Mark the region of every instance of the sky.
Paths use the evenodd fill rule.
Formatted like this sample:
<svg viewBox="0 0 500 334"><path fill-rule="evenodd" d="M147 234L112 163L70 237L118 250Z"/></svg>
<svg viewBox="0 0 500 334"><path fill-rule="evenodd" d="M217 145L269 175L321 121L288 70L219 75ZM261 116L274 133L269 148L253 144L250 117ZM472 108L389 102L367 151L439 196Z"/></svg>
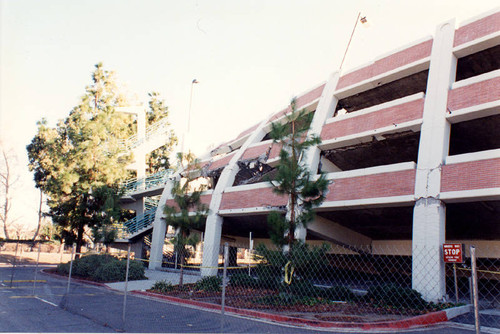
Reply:
<svg viewBox="0 0 500 334"><path fill-rule="evenodd" d="M209 148L233 138L268 115L285 108L291 99L327 80L330 74L338 70L358 15L366 16L369 24L357 26L343 66L344 71L360 66L383 54L434 34L437 25L455 17L457 28L460 23L498 7L498 0L422 0L416 1L394 0L348 1L328 0L187 0L183 1L159 0L0 0L0 141L17 155L15 163L20 177L14 199L13 216L22 224L32 227L36 225L39 196L27 167L26 146L36 133L36 122L43 117L52 125L64 118L77 103L91 81L90 75L96 63L103 62L106 69L115 71L121 88L127 95L131 104L147 103L147 92L158 91L169 107L172 125L179 137L186 131L191 89L193 93L188 146L199 156ZM192 79L200 82L192 87Z"/></svg>

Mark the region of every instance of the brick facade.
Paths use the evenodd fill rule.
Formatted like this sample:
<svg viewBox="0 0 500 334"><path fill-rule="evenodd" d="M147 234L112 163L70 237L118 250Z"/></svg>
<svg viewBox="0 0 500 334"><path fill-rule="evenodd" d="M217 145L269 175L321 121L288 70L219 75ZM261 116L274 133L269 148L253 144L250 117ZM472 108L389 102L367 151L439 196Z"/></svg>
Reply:
<svg viewBox="0 0 500 334"><path fill-rule="evenodd" d="M422 118L424 99L418 99L420 100L413 101L361 115L330 123L325 125L322 130L321 135L322 140L326 140L355 134L367 131L381 128L387 126L394 125Z"/></svg>
<svg viewBox="0 0 500 334"><path fill-rule="evenodd" d="M494 14L473 22L462 27L458 29L456 33L455 32L454 47L474 40L493 33L500 31L500 11Z"/></svg>
<svg viewBox="0 0 500 334"><path fill-rule="evenodd" d="M447 165L443 166L441 184L441 192L456 191L461 191L481 189L494 188L500 187L500 158L497 159L481 160Z"/></svg>
<svg viewBox="0 0 500 334"><path fill-rule="evenodd" d="M326 201L340 201L361 199L370 198L398 196L409 195L413 195L415 182L415 170L404 170L395 172L376 174L349 178L335 179L329 187L329 192L326 197Z"/></svg>
<svg viewBox="0 0 500 334"><path fill-rule="evenodd" d="M490 79L486 80L462 87L457 88L450 91L448 97L448 109L452 111L494 101L500 100L500 77Z"/></svg>
<svg viewBox="0 0 500 334"><path fill-rule="evenodd" d="M432 40L428 40L403 50L381 59L377 60L372 64L342 76L338 82L337 89L341 89L390 71L419 60L430 56L432 45Z"/></svg>
<svg viewBox="0 0 500 334"><path fill-rule="evenodd" d="M256 189L233 192L227 192L223 194L222 202L220 209L222 210L233 209L250 208L257 207L278 206L287 205L287 198L273 193L272 188L266 187L268 188L260 188Z"/></svg>

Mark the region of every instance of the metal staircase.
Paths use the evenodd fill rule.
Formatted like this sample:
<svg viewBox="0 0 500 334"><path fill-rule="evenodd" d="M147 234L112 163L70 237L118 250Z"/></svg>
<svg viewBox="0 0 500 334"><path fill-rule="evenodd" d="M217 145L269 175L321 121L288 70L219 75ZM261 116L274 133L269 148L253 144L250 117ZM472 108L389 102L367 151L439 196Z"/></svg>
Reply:
<svg viewBox="0 0 500 334"><path fill-rule="evenodd" d="M146 196L156 195L157 191L161 192L170 175L172 175L173 171L169 169L148 176L144 178L135 178L127 180L120 185L123 190L122 200L125 202L133 202ZM167 118L163 118L145 129L145 135L139 136L136 134L126 139L120 141L122 150L127 151L134 151L139 149L143 152L150 152L164 145L170 133ZM115 226L118 232L118 238L124 240L129 240L143 234L152 228L159 200L146 197L144 203L146 211L123 223Z"/></svg>
<svg viewBox="0 0 500 334"><path fill-rule="evenodd" d="M139 138L137 134L135 134L126 139L120 140L120 143L123 151L131 151L139 147L139 146L147 144L147 150L151 151L165 144L165 137L169 136L168 126L168 122L167 118L163 118L150 126L146 128L146 133L144 138Z"/></svg>
<svg viewBox="0 0 500 334"><path fill-rule="evenodd" d="M118 239L130 239L136 235L141 234L150 229L154 220L157 208L155 207L148 210L142 214L138 215L135 217L125 222L119 226L117 226L118 234Z"/></svg>
<svg viewBox="0 0 500 334"><path fill-rule="evenodd" d="M121 188L124 190L123 196L128 196L132 194L149 190L156 187L163 186L168 179L168 177L172 175L173 171L174 170L168 169L148 176L145 178L136 179L138 178L133 178L126 181L121 184Z"/></svg>

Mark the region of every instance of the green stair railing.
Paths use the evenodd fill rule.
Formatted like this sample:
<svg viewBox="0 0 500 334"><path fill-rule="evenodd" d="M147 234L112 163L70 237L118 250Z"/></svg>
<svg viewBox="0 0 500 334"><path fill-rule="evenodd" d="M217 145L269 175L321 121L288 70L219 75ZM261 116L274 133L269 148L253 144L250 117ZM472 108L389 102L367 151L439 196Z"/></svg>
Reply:
<svg viewBox="0 0 500 334"><path fill-rule="evenodd" d="M153 208L157 208L159 203L159 199L158 198L146 197L144 203L146 211L153 209Z"/></svg>
<svg viewBox="0 0 500 334"><path fill-rule="evenodd" d="M137 133L125 139L120 140L120 144L121 144L124 150L131 150L143 144L145 140L149 140L160 135L165 134L169 132L168 120L167 118L163 118L150 126L146 128L145 138L138 138Z"/></svg>
<svg viewBox="0 0 500 334"><path fill-rule="evenodd" d="M117 226L118 233L118 237L123 239L127 239L131 235L135 234L137 232L142 230L151 225L154 221L156 212L156 207L147 211L142 214L135 217L125 222L121 226Z"/></svg>
<svg viewBox="0 0 500 334"><path fill-rule="evenodd" d="M147 190L154 187L165 184L169 176L172 175L172 170L168 169L148 176L144 178L137 179L137 178L130 179L124 182L121 186L124 192L124 195L128 195L135 192L142 190Z"/></svg>

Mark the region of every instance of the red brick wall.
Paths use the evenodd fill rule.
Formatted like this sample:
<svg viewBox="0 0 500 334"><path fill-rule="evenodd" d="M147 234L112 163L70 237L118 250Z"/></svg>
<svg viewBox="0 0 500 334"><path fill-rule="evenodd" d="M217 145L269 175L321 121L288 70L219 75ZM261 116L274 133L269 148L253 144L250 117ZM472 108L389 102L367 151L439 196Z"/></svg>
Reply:
<svg viewBox="0 0 500 334"><path fill-rule="evenodd" d="M272 144L268 143L267 143L248 148L244 153L241 159L243 160L248 159L255 158L262 154L264 154L269 148Z"/></svg>
<svg viewBox="0 0 500 334"><path fill-rule="evenodd" d="M238 139L254 131L259 127L257 126L261 123L257 123L259 124L256 124L248 129L244 131L237 136L237 140Z"/></svg>
<svg viewBox="0 0 500 334"><path fill-rule="evenodd" d="M500 158L483 160L447 165L443 166L441 182L441 192L468 190L490 188L500 187Z"/></svg>
<svg viewBox="0 0 500 334"><path fill-rule="evenodd" d="M255 158L262 154L264 154L268 150L270 146L272 146L270 154L268 159L272 159L279 156L280 148L280 146L276 144L272 144L266 143L261 145L252 147L247 149L243 155L241 159L242 160Z"/></svg>
<svg viewBox="0 0 500 334"><path fill-rule="evenodd" d="M500 31L500 11L494 14L479 20L471 23L460 28L455 32L454 46L460 45L495 32Z"/></svg>
<svg viewBox="0 0 500 334"><path fill-rule="evenodd" d="M397 68L427 57L431 55L432 39L415 45L384 58L376 61L372 64L360 69L345 75L340 78L336 88L337 90L354 84Z"/></svg>
<svg viewBox="0 0 500 334"><path fill-rule="evenodd" d="M247 208L269 206L287 205L287 197L280 196L273 193L271 188L260 188L251 190L234 192L228 192L223 194L223 196L220 209L222 210L229 209L233 209Z"/></svg>
<svg viewBox="0 0 500 334"><path fill-rule="evenodd" d="M369 175L349 178L337 179L329 187L329 192L326 197L326 201L331 201L352 200L370 198L409 195L414 195L415 174L415 170L406 170L401 171Z"/></svg>
<svg viewBox="0 0 500 334"><path fill-rule="evenodd" d="M327 124L323 128L321 134L322 141L324 140L341 137L388 126L422 118L424 102L424 98L417 100L408 102L400 105L387 108L366 114Z"/></svg>
<svg viewBox="0 0 500 334"><path fill-rule="evenodd" d="M210 204L212 196L211 194L206 194L208 195L203 195L200 197L201 203L205 204L208 207ZM170 200L167 200L165 205L168 206L178 207L174 200L172 199L168 199ZM192 209L191 211L193 211Z"/></svg>
<svg viewBox="0 0 500 334"><path fill-rule="evenodd" d="M303 107L304 106L319 98L321 95L323 91L325 84L322 85L310 91L299 97L297 97L296 104L297 108ZM271 117L270 122L272 122L278 119L284 115L290 112L291 112L291 108L287 106L287 108L277 113L273 116Z"/></svg>
<svg viewBox="0 0 500 334"><path fill-rule="evenodd" d="M214 170L223 167L227 165L233 156L234 154L235 153L231 153L224 157L215 161L210 165L209 170Z"/></svg>
<svg viewBox="0 0 500 334"><path fill-rule="evenodd" d="M448 108L452 111L493 101L500 100L500 77L496 77L491 79L469 85L451 90L448 95Z"/></svg>

